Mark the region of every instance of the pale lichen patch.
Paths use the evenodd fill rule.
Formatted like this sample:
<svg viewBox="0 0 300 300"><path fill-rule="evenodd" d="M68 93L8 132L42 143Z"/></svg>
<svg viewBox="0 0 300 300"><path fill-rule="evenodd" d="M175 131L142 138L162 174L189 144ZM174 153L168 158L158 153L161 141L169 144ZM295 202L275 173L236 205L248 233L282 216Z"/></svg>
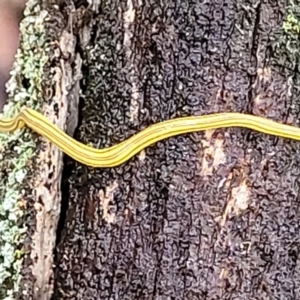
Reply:
<svg viewBox="0 0 300 300"><path fill-rule="evenodd" d="M20 227L19 222L20 218L23 214L22 210L25 205L19 205L27 202L24 199L24 186L30 174L29 169L30 161L36 152L36 144L32 135L28 130L20 130L8 134L0 133L0 140L0 237L0 299L15 299L14 294L19 291L20 275L23 255L22 250L22 240L27 229L24 224ZM43 75L43 68L47 58L45 54L45 42L44 23L47 16L46 12L42 11L35 0L29 0L25 12L25 16L20 26L21 34L21 44L16 55L15 62L11 72L11 77L7 85L7 90L10 97L9 103L4 107L4 111L0 118L11 117L18 113L22 106L27 105L31 107L38 108L42 100L41 95L41 86ZM28 81L26 89L19 84L20 75Z"/></svg>

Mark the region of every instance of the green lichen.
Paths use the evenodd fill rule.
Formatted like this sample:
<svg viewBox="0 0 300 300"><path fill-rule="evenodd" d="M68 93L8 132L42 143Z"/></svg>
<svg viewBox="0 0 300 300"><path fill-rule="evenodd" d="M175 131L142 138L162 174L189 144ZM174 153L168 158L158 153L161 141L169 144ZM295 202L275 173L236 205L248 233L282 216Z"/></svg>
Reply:
<svg viewBox="0 0 300 300"><path fill-rule="evenodd" d="M299 39L300 31L300 6L292 1L289 1L286 7L286 16L285 20L282 25L283 33L279 41L279 45L288 51L289 55L289 59L293 61L295 66L299 59L299 51L300 43Z"/></svg>
<svg viewBox="0 0 300 300"><path fill-rule="evenodd" d="M269 60L269 64L279 71L282 75L292 79L294 87L298 87L300 83L300 77L297 72L300 59L300 41L299 37L300 33L300 8L299 4L293 2L293 0L286 1L285 10L285 14L283 18L283 22L273 29L271 33L269 38L270 44L268 48L270 55Z"/></svg>
<svg viewBox="0 0 300 300"><path fill-rule="evenodd" d="M21 245L26 231L25 223L20 226L20 217L22 217L22 209L21 207L24 187L30 170L27 164L36 152L36 144L32 135L28 130L19 130L10 134L0 133L0 259L0 299L7 300L14 299L14 294L19 291L20 276L23 254ZM40 10L36 0L29 0L25 12L25 17L22 22L20 27L21 31L21 47L16 56L16 60L8 86L8 90L10 94L10 101L6 106L3 113L0 118L11 117L18 113L21 107L28 106L37 109L41 107L42 91L43 70L47 60L47 52L46 37L44 25L47 17L47 13ZM21 74L27 80L28 89L18 86L17 79L17 74Z"/></svg>
<svg viewBox="0 0 300 300"><path fill-rule="evenodd" d="M283 23L283 28L286 34L292 34L299 35L300 33L300 21L292 12L287 16L287 20Z"/></svg>

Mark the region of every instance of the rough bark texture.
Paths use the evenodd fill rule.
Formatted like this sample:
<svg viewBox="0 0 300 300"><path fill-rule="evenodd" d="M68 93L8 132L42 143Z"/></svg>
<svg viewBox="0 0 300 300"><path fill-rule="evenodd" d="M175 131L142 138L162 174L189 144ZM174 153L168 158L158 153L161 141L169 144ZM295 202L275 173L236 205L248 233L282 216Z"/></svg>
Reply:
<svg viewBox="0 0 300 300"><path fill-rule="evenodd" d="M19 291L15 298L25 300L33 299L40 300L50 300L53 294L54 280L54 253L56 243L57 228L61 210L61 186L63 166L63 154L52 142L41 139L38 155L30 163L32 173L26 176L26 182L24 189L26 208L22 221L27 225L27 232L23 247L24 257L22 275ZM45 68L44 79L37 78L43 82L43 96L44 104L41 111L50 121L61 129L69 132L68 120L70 109L76 110L76 88L80 74L77 69L80 63L76 56L74 37L70 32L70 27L57 7L48 3L39 3L30 8L31 14L25 15L28 19L32 13L34 22L30 29L34 31L34 26L40 22L46 27L48 41L53 41L51 49L47 48L49 52L49 58ZM24 56L30 56L24 45L26 40L21 45ZM23 26L23 40L30 35L25 32L27 26ZM45 49L46 45L39 40L41 49ZM20 81L25 81L24 74L20 73ZM33 44L32 48L38 53L37 45ZM24 66L29 62L23 62Z"/></svg>
<svg viewBox="0 0 300 300"><path fill-rule="evenodd" d="M56 259L55 299L300 299L299 228L299 159L300 143L278 138L243 129L233 128L179 136L158 143L119 167L110 169L92 169L67 160L69 175L63 209L66 213L61 222L63 229L60 233ZM226 111L246 112L299 126L299 76L294 59L280 42L283 22L286 12L284 1L193 0L143 1L129 1L108 0L89 8L81 1L77 3L76 10L86 16L84 29L77 32L81 38L81 52L85 66L85 97L81 111L81 122L75 137L83 143L91 143L100 148L115 145L151 124L179 116L198 115Z"/></svg>

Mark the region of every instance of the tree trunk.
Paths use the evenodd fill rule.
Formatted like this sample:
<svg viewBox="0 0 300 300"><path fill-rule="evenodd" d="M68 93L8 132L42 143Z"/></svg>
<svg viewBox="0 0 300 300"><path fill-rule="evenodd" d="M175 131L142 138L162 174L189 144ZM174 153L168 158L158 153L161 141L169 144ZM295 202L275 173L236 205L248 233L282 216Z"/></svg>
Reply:
<svg viewBox="0 0 300 300"><path fill-rule="evenodd" d="M183 135L167 139L149 147L120 166L113 168L89 168L69 159L65 160L62 207L55 254L54 299L300 299L299 252L299 143L241 128L229 128ZM98 148L104 148L118 144L152 124L177 117L222 112L239 112L257 115L299 127L299 106L298 38L297 7L286 5L284 1L199 0L163 1L118 1L110 0L105 2L77 1L71 11L72 3L66 1L60 7L67 28L71 23L70 31L76 38L76 52L82 60L82 72L79 126L75 132L75 138L85 144L91 143Z"/></svg>

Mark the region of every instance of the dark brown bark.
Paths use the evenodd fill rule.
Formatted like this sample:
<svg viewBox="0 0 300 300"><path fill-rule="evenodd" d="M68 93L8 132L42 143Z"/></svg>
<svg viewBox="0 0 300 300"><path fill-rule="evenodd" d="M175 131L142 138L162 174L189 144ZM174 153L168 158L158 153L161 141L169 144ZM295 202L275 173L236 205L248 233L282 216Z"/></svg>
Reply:
<svg viewBox="0 0 300 300"><path fill-rule="evenodd" d="M269 136L244 129L231 128L170 138L146 149L144 154L133 158L120 167L109 169L90 169L68 159L63 206L66 216L62 215L57 251L54 299L296 299L300 298L299 285L299 160L300 143ZM188 1L147 1L143 2L105 1L97 8L87 8L81 0L77 2L74 32L80 37L78 44L85 65L83 86L85 95L81 109L81 122L75 137L83 143L91 143L100 148L115 145L151 124L179 116L208 114L213 112L234 111L258 115L299 126L299 74L296 68L297 59L286 46L282 26L287 13L284 1ZM91 34L86 45L82 38L83 26L89 26L84 29Z"/></svg>

